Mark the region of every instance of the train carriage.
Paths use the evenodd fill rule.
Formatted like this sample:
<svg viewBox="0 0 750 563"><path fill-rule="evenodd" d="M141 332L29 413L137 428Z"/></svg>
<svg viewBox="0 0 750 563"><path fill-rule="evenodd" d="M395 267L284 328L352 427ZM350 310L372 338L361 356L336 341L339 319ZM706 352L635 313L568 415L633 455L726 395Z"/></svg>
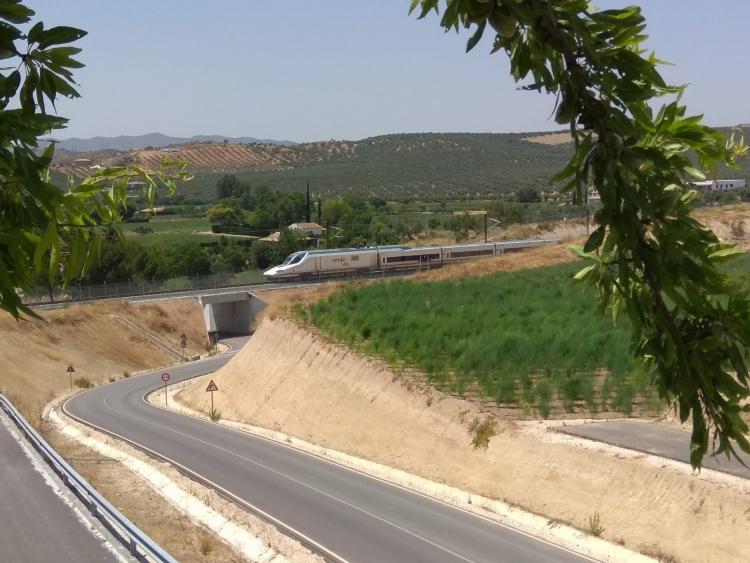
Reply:
<svg viewBox="0 0 750 563"><path fill-rule="evenodd" d="M422 267L497 255L514 252L557 242L557 239L506 241L494 243L472 243L438 246L421 247L399 246L380 246L374 247L316 250L304 250L291 254L279 265L264 272L264 276L270 279L282 279L343 274L402 269L413 269Z"/></svg>

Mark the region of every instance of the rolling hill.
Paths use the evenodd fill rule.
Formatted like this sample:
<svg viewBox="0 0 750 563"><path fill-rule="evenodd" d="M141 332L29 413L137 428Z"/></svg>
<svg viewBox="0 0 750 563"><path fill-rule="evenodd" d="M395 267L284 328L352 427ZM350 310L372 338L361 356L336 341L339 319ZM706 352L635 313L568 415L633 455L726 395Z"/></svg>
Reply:
<svg viewBox="0 0 750 563"><path fill-rule="evenodd" d="M96 167L135 163L147 167L155 167L162 157L186 160L195 178L179 190L181 199L211 201L215 196L215 185L222 174L232 173L253 187L265 186L277 190L302 190L309 181L314 194L326 198L345 193L356 193L369 197L403 200L426 199L475 199L492 198L527 187L546 191L553 187L550 178L562 168L570 157L573 148L567 134L556 132L535 133L427 133L393 134L352 141L321 141L287 146L273 143L207 142L191 142L167 147L91 153L79 153L57 150L53 171L61 174L82 177ZM750 177L750 163L744 162L740 170L720 171L723 176Z"/></svg>
<svg viewBox="0 0 750 563"><path fill-rule="evenodd" d="M252 137L244 137L234 138L217 135L197 135L189 138L168 136L161 133L150 133L145 135L131 136L122 135L114 137L104 137L100 136L89 138L79 138L75 137L59 140L55 139L58 149L74 152L93 152L107 150L128 151L134 149L144 149L148 147L165 147L187 143L216 142L220 143L226 141L233 143L264 143L290 146L297 143L284 140L280 141L269 139L260 139ZM50 141L54 139L46 139Z"/></svg>

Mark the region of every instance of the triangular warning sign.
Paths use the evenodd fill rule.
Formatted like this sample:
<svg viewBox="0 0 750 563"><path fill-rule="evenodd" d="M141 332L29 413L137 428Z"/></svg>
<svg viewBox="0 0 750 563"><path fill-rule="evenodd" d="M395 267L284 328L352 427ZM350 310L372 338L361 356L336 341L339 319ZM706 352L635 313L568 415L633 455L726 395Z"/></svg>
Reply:
<svg viewBox="0 0 750 563"><path fill-rule="evenodd" d="M217 386L213 380L211 380L206 389L207 392L219 391Z"/></svg>

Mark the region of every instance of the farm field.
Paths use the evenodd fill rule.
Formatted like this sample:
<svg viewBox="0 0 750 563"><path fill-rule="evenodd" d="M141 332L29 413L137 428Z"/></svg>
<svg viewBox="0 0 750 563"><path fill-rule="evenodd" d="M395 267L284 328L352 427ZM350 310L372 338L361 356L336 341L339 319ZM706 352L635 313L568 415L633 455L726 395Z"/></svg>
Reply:
<svg viewBox="0 0 750 563"><path fill-rule="evenodd" d="M154 219L146 223L124 223L119 226L125 236L146 245L161 243L177 243L193 241L208 242L212 238L206 235L197 233L211 231L211 225L208 219L184 218ZM139 234L136 230L140 228L153 229L152 233Z"/></svg>
<svg viewBox="0 0 750 563"><path fill-rule="evenodd" d="M556 402L568 413L583 409L593 413L603 411L632 412L634 400L647 410L658 409L659 404L652 392L648 375L639 371L630 355L628 319L621 318L615 327L610 317L598 315L593 306L594 291L570 279L581 265L575 263L524 271L502 273L482 278L423 283L399 281L350 289L296 311L300 317L333 337L367 353L381 357L393 366L402 363L420 370L439 388L463 395L473 390L501 405L515 405L528 414L550 415Z"/></svg>
<svg viewBox="0 0 750 563"><path fill-rule="evenodd" d="M576 262L513 272L502 272L478 278L450 279L439 281L396 281L345 289L314 303L294 306L299 319L356 349L381 358L396 368L420 370L436 387L461 395L473 395L501 406L544 417L571 412L641 414L655 414L662 406L652 387L649 375L640 370L631 356L629 321L622 315L614 326L609 315L600 315L594 306L594 290L571 279L581 266ZM750 270L750 254L744 254L726 265L727 271L740 282L747 283Z"/></svg>

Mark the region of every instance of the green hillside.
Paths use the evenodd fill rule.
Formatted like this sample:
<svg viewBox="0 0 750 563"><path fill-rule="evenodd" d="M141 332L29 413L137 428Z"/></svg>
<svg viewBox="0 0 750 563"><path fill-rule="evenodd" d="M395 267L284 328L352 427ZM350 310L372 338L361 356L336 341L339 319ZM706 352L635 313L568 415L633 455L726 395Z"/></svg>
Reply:
<svg viewBox="0 0 750 563"><path fill-rule="evenodd" d="M431 199L496 198L502 193L512 192L527 186L538 190L551 189L549 178L559 171L570 156L572 145L551 146L525 141L530 133L514 134L425 133L421 134L395 134L359 140L352 153L332 154L285 170L237 173L238 177L254 186L266 185L271 189L292 190L304 189L306 181L310 182L314 193L326 197L349 192L398 200ZM182 192L189 196L210 195L220 174L198 175Z"/></svg>

